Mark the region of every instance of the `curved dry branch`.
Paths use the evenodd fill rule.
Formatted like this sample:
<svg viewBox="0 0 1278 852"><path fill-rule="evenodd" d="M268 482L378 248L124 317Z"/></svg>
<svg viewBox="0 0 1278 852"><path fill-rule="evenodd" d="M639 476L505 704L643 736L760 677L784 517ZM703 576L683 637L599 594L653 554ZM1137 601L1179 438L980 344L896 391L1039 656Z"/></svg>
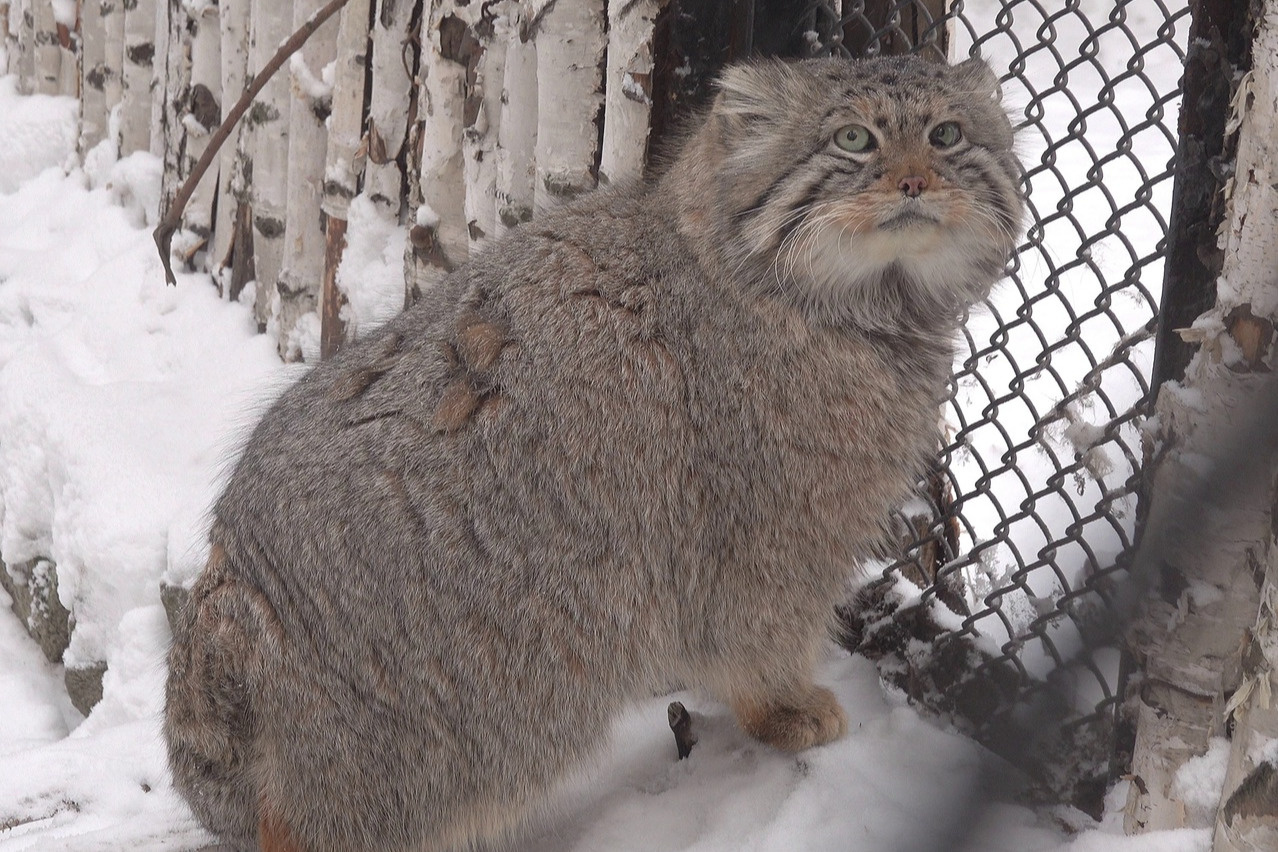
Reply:
<svg viewBox="0 0 1278 852"><path fill-rule="evenodd" d="M182 215L195 189L236 125L264 86L293 54L302 47L315 31L346 4L349 0L332 0L310 17L294 34L284 41L269 62L261 69L216 130L203 154L182 186L174 197L166 214L153 232L154 239L159 250L167 284L176 287L176 279L172 268L171 247L173 237L179 227Z"/></svg>

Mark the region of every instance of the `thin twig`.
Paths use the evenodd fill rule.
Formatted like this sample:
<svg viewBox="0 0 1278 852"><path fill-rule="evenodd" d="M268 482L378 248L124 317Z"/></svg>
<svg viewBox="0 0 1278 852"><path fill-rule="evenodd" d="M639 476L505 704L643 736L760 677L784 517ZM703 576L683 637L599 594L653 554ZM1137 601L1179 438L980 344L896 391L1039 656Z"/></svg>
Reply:
<svg viewBox="0 0 1278 852"><path fill-rule="evenodd" d="M195 189L238 122L266 84L292 55L303 46L313 33L346 4L349 0L331 0L328 4L312 15L295 33L282 43L272 58L257 74L212 136L203 154L182 186L174 197L165 216L152 233L162 260L168 286L176 286L176 279L172 267L171 249L173 236L179 228L182 215Z"/></svg>

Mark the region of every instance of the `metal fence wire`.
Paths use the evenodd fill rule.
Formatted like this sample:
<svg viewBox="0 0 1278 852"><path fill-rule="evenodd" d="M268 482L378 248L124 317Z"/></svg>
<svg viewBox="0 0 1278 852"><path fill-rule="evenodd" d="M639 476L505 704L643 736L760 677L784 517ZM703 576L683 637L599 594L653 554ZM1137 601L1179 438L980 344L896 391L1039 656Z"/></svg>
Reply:
<svg viewBox="0 0 1278 852"><path fill-rule="evenodd" d="M1143 455L1141 426L1152 411L1151 372L1177 141L1176 122L1190 8L1154 0L887 2L822 1L792 6L793 33L781 41L808 55L867 55L914 50L952 57L984 56L1001 76L1023 163L1029 227L1005 282L966 324L943 419L944 443L935 473L896 520L905 555L842 612L847 644L877 658L886 681L992 738L1016 699L1051 677L1068 677L1075 688L1069 737L1054 748L1073 757L1039 773L1044 794L1096 813L1107 781L1123 759L1114 746L1123 674L1118 650L1089 648L1088 634L1130 561L1136 535Z"/></svg>

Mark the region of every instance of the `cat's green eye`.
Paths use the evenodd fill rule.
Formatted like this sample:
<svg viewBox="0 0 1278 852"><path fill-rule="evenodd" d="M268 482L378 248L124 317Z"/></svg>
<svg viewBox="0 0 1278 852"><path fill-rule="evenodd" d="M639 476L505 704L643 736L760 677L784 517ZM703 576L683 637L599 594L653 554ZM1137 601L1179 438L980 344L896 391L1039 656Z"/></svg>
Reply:
<svg viewBox="0 0 1278 852"><path fill-rule="evenodd" d="M940 148L949 148L957 144L962 138L962 132L957 122L942 122L931 131L930 140L933 146Z"/></svg>
<svg viewBox="0 0 1278 852"><path fill-rule="evenodd" d="M866 127L854 124L849 124L837 130L834 137L835 143L844 150L855 153L862 153L874 150L877 146L877 142L874 136Z"/></svg>

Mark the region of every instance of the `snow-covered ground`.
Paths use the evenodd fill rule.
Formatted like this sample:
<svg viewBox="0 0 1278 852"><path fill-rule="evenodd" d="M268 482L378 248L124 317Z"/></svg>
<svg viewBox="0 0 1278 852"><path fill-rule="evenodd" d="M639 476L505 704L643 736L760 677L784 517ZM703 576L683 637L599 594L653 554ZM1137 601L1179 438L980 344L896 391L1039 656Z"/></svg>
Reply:
<svg viewBox="0 0 1278 852"><path fill-rule="evenodd" d="M117 161L101 149L85 168L75 162L75 103L64 99L17 96L12 78L0 78L0 556L11 565L42 556L57 563L61 598L78 617L67 665L107 661L103 700L83 719L66 698L63 666L49 664L8 611L9 598L0 591L0 850L194 850L211 843L170 787L159 730L168 628L158 594L161 580L185 581L203 560L205 513L236 447L262 407L298 373L278 363L272 343L255 333L249 308L220 300L205 276L180 275L178 288L165 288L149 231L158 203L158 163L147 154ZM667 696L640 704L618 722L611 746L513 850L876 850L944 847L949 828L938 818L948 797L965 795L984 756L979 746L920 715L882 687L871 663L831 651L823 679L838 694L852 722L846 739L795 757L774 752L744 737L725 708L696 695L678 696L693 710L699 741L689 760L677 761L666 717ZM1120 835L1121 787L1110 795L1112 813L1098 826L1076 813L1037 814L1011 805L993 808L968 848L993 852L1201 852L1209 847L1208 833L1188 830L1127 839ZM359 294L353 320L375 324L398 298L402 236L357 206L344 282ZM1219 788L1220 760L1193 762L1182 783L1209 798Z"/></svg>

